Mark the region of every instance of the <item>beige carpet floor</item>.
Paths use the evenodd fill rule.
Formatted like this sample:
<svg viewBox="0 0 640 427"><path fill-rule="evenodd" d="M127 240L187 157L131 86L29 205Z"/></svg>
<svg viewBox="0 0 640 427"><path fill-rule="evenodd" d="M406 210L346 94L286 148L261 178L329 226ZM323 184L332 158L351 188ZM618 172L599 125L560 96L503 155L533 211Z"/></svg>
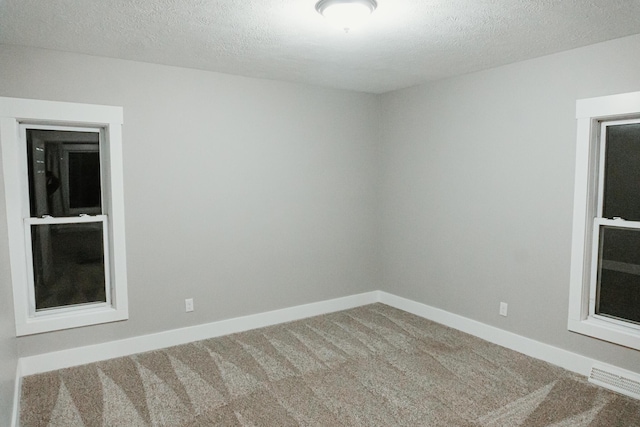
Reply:
<svg viewBox="0 0 640 427"><path fill-rule="evenodd" d="M373 305L170 348L23 378L20 421L23 427L42 426L332 426L600 426L640 426L640 402L591 385L583 378L559 368L382 304Z"/></svg>

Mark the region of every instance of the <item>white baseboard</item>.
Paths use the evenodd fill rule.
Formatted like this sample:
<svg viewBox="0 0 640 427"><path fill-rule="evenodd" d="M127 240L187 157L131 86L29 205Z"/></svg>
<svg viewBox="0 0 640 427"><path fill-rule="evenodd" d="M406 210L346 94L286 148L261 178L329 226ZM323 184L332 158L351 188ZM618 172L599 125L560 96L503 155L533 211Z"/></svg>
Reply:
<svg viewBox="0 0 640 427"><path fill-rule="evenodd" d="M505 347L534 358L539 359L585 376L589 376L591 368L597 361L593 359L531 339L458 315L404 298L380 291L379 296L379 301L385 304L450 327L475 336L495 344Z"/></svg>
<svg viewBox="0 0 640 427"><path fill-rule="evenodd" d="M19 364L20 376L25 376L159 349L229 334L291 321L379 302L473 335L485 340L553 364L582 375L588 376L593 365L600 362L590 358L537 341L455 314L382 291L374 291L361 294L308 304L200 325L88 346L21 358Z"/></svg>
<svg viewBox="0 0 640 427"><path fill-rule="evenodd" d="M183 344L258 328L352 308L378 302L380 292L374 291L361 294L313 303L252 315L141 336L98 344L20 358L21 375L25 376L106 360Z"/></svg>
<svg viewBox="0 0 640 427"><path fill-rule="evenodd" d="M21 368L21 363L19 360L16 367L15 381L14 384L14 393L13 408L11 426L14 427L19 427L20 405L20 401L22 381L23 374Z"/></svg>

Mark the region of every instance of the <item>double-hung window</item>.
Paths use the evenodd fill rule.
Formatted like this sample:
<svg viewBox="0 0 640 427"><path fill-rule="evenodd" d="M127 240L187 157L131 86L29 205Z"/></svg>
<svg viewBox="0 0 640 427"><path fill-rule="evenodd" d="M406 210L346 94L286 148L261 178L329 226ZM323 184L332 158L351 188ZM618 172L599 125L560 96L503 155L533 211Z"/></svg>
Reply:
<svg viewBox="0 0 640 427"><path fill-rule="evenodd" d="M578 129L571 284L569 319L569 329L574 331L640 350L640 92L626 94L581 100L577 104Z"/></svg>
<svg viewBox="0 0 640 427"><path fill-rule="evenodd" d="M25 335L121 320L128 318L124 240L121 138L122 112L121 107L112 107L7 98L0 98L0 127L7 216L17 335Z"/></svg>

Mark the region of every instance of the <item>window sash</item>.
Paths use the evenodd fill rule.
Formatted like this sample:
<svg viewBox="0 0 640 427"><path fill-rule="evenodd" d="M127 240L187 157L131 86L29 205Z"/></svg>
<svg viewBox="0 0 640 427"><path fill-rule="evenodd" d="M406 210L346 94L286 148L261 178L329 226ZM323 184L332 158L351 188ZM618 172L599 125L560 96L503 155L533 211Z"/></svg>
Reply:
<svg viewBox="0 0 640 427"><path fill-rule="evenodd" d="M599 148L598 152L597 189L598 193L597 198L597 202L596 217L599 218L603 217L604 205L604 193L606 169L607 130L608 127L632 124L640 124L640 119L627 119L621 120L602 121L598 130L599 134L596 136L599 143Z"/></svg>
<svg viewBox="0 0 640 427"><path fill-rule="evenodd" d="M106 215L98 215L94 216L85 215L77 217L63 217L25 218L24 223L25 243L27 258L26 262L27 268L29 315L31 317L38 317L49 316L55 314L61 314L83 310L112 306L111 266L110 261L108 218ZM34 260L32 242L32 225L86 224L87 223L102 223L104 267L104 281L106 301L63 306L36 311L35 281Z"/></svg>
<svg viewBox="0 0 640 427"><path fill-rule="evenodd" d="M596 312L598 285L598 273L600 266L600 259L599 259L601 244L601 229L605 226L627 229L640 229L640 222L632 221L626 221L622 219L617 219L595 218L593 222L592 241L591 268L589 285L589 317L595 318L600 320L635 329L640 331L640 325L630 321L627 321L597 314Z"/></svg>
<svg viewBox="0 0 640 427"><path fill-rule="evenodd" d="M70 214L76 214L84 213L91 214L106 213L109 209L109 195L106 190L109 182L106 172L104 160L108 158L108 154L105 149L105 129L100 127L90 127L78 126L31 124L28 122L21 122L19 126L19 132L21 144L24 148L19 152L20 160L21 173L24 178L22 184L22 192L27 196L23 198L23 212L30 212L30 200L28 170L28 157L26 148L27 140L27 130L42 130L93 133L97 133L99 137L100 172L101 184L101 213L92 209L81 212L78 209L74 210L70 210Z"/></svg>

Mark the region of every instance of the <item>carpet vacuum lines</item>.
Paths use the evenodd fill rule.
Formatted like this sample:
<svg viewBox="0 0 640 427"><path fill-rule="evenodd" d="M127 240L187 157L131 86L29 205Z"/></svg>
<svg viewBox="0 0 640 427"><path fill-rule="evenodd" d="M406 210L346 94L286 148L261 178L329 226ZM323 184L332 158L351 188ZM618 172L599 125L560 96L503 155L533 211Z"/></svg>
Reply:
<svg viewBox="0 0 640 427"><path fill-rule="evenodd" d="M229 426L515 426L591 427L640 426L640 402L593 385L574 373L381 303L377 303L347 310L144 353L24 377L21 392L20 426L25 427L169 426L174 427Z"/></svg>

